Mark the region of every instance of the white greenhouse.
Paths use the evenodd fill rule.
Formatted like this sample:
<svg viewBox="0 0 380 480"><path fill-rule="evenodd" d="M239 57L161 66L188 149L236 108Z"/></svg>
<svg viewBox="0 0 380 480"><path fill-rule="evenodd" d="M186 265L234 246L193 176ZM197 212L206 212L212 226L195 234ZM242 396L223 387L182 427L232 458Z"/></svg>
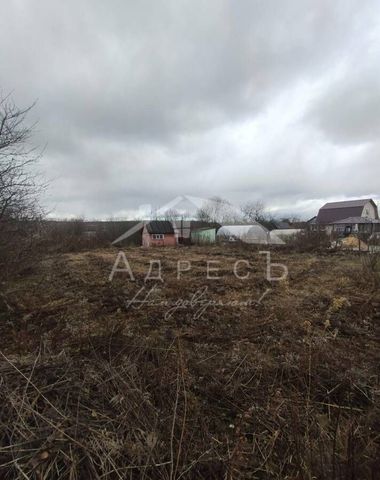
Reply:
<svg viewBox="0 0 380 480"><path fill-rule="evenodd" d="M263 226L257 223L252 225L225 225L220 228L217 233L217 238L222 241L234 242L239 241L250 244L261 244L265 245L272 244L276 244L281 245L285 243L278 237L271 238L271 233Z"/></svg>

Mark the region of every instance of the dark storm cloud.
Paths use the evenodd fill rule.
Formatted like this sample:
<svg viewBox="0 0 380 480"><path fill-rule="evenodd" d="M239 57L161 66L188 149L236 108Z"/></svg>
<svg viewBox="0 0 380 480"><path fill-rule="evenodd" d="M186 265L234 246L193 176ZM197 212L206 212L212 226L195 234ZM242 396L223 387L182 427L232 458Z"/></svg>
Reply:
<svg viewBox="0 0 380 480"><path fill-rule="evenodd" d="M183 192L203 197L221 193L241 201L251 197L264 197L268 204L279 207L335 196L377 194L373 174L367 172L379 133L378 35L379 7L377 2L308 0L276 1L146 1L40 1L34 3L18 0L3 6L0 33L0 85L4 92L13 91L17 103L26 104L39 99L33 115L39 119L37 139L43 144L47 143L43 163L47 177L54 179L48 203L56 207L56 215L77 214L109 216L132 211L142 203L161 204ZM354 167L360 174L348 176L347 170Z"/></svg>

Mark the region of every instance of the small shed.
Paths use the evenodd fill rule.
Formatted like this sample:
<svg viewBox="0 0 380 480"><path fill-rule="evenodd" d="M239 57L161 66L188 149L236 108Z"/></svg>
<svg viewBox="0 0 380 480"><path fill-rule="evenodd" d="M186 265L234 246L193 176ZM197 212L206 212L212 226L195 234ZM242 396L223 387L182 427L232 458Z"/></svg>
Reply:
<svg viewBox="0 0 380 480"><path fill-rule="evenodd" d="M201 221L193 220L177 220L172 222L177 239L179 244L183 244L188 245L192 243L192 232L196 230L207 229L213 229L217 230L220 226L220 224Z"/></svg>
<svg viewBox="0 0 380 480"><path fill-rule="evenodd" d="M177 243L177 241L172 223L169 221L151 221L144 225L142 243L144 247L175 246Z"/></svg>
<svg viewBox="0 0 380 480"><path fill-rule="evenodd" d="M204 245L211 244L215 243L216 239L216 229L214 228L210 228L204 227L206 228L202 228L191 231L191 243L193 244Z"/></svg>

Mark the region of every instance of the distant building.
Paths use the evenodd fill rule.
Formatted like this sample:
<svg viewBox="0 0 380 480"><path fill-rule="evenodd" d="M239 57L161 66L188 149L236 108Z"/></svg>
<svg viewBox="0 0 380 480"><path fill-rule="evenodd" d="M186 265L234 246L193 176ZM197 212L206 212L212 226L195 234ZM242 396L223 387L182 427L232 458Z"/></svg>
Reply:
<svg viewBox="0 0 380 480"><path fill-rule="evenodd" d="M291 223L290 226L291 229L299 229L304 230L308 228L310 223L309 224L310 220L308 221L296 221Z"/></svg>
<svg viewBox="0 0 380 480"><path fill-rule="evenodd" d="M177 244L177 240L172 223L169 221L151 221L144 225L142 239L142 245L145 247L174 246Z"/></svg>
<svg viewBox="0 0 380 480"><path fill-rule="evenodd" d="M310 232L314 232L318 230L317 221L317 217L315 214L315 216L310 218L310 219L306 221L306 229L312 231Z"/></svg>
<svg viewBox="0 0 380 480"><path fill-rule="evenodd" d="M339 225L351 227L352 230L356 229L356 226L362 224L362 220L357 219L365 219L365 223L371 224L371 220L379 220L378 209L376 203L371 199L360 199L355 200L327 203L320 209L315 221L315 230L324 230L329 234L334 230L334 225ZM337 223L337 222L345 221L342 223Z"/></svg>
<svg viewBox="0 0 380 480"><path fill-rule="evenodd" d="M279 221L275 221L276 230L277 229L281 229L281 230L285 229L289 229L292 228L292 227L289 222L290 221L285 220L281 220Z"/></svg>
<svg viewBox="0 0 380 480"><path fill-rule="evenodd" d="M316 222L317 216L313 216L313 217L306 221L305 224L305 228L311 231L313 231L317 230L317 224Z"/></svg>

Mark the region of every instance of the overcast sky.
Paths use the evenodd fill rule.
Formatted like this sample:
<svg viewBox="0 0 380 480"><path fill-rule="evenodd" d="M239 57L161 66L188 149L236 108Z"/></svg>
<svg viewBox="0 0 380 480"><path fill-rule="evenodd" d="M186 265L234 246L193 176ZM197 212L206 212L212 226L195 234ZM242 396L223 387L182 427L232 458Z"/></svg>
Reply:
<svg viewBox="0 0 380 480"><path fill-rule="evenodd" d="M33 115L39 122L34 141L46 147L40 168L51 181L46 203L54 216L84 215L89 218L131 215L143 204L162 205L180 194L202 197L220 195L236 203L260 199L278 213L298 213L305 217L311 215L327 200L361 197L380 198L380 0L241 0L237 1L211 0L96 0L12 0L2 5L0 20L0 88L3 93L12 92L17 105L24 106L38 99Z"/></svg>

